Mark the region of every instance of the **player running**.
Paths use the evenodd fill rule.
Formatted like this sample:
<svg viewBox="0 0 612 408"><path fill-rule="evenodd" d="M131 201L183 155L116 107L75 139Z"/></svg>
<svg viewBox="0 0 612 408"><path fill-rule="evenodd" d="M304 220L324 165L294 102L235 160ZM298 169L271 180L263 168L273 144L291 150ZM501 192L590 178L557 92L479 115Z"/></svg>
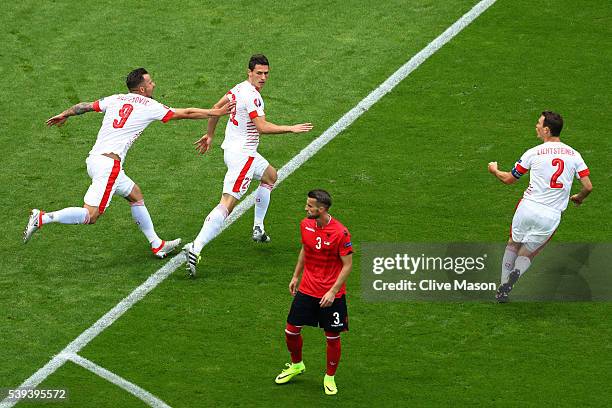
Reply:
<svg viewBox="0 0 612 408"><path fill-rule="evenodd" d="M304 325L320 327L324 330L327 341L327 369L323 382L324 390L327 395L337 394L337 389L334 376L339 363L341 351L340 333L348 329L348 320L345 282L352 269L352 243L348 230L328 213L332 201L329 193L323 190L313 190L308 193L306 207L307 217L300 224L302 246L292 279L289 284L289 291L294 297L288 317L285 331L287 346L291 356L292 363L276 377L275 382L282 385L306 370L302 358L302 341L301 330Z"/></svg>
<svg viewBox="0 0 612 408"><path fill-rule="evenodd" d="M130 202L132 217L150 243L152 252L159 258L163 258L180 245L181 240L164 241L156 234L151 217L144 203L144 198L139 186L126 175L123 169L123 164L128 150L149 124L158 120L165 123L171 120L188 119L203 119L228 114L234 105L229 104L213 109L188 108L184 109L172 109L151 98L156 85L147 71L143 68L138 68L127 75L126 83L129 93L125 94L117 94L91 102L82 102L47 120L47 126L63 125L69 117L92 111L105 113L96 141L86 161L88 174L93 180L85 195L83 207L70 207L47 213L36 208L32 211L23 236L24 243L28 242L34 233L48 223L75 224L94 224L109 206L112 196L117 194Z"/></svg>
<svg viewBox="0 0 612 408"><path fill-rule="evenodd" d="M225 138L221 146L224 151L224 161L228 169L224 179L222 196L220 202L207 216L201 230L193 242L184 246L187 259L187 268L191 276L195 276L202 248L219 233L225 220L245 193L253 179L261 180L256 192L255 214L252 239L257 242L267 242L271 240L264 227L264 219L269 206L271 192L277 179L276 169L270 165L266 159L257 152L260 134L301 133L310 131L313 126L309 123L290 125L277 125L266 120L263 100L260 93L269 76L269 63L264 55L258 54L251 57L248 65L247 80L236 85L213 106L219 109L234 101L236 105L229 117L225 132ZM208 123L206 134L195 143L199 152L204 155L212 145L218 118L211 118Z"/></svg>
<svg viewBox="0 0 612 408"><path fill-rule="evenodd" d="M497 162L489 162L488 170L505 184L513 184L531 169L530 182L516 209L511 226L511 233L502 261L501 283L496 294L496 299L501 303L507 302L513 286L529 267L533 258L551 238L560 223L561 213L566 209L569 199L579 206L592 190L592 185L589 177L590 171L579 153L571 147L561 142L559 136L564 125L561 115L546 110L541 115L536 125L537 136L543 143L526 151L510 172L499 171ZM578 193L570 196L574 176L580 180L583 189Z"/></svg>

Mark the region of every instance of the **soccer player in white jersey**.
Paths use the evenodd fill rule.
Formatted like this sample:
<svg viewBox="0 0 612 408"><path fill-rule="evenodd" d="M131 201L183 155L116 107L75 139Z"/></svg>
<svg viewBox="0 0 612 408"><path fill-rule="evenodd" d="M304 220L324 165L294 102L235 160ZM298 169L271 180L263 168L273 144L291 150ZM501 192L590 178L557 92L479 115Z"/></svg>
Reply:
<svg viewBox="0 0 612 408"><path fill-rule="evenodd" d="M531 169L529 184L517 206L512 222L511 232L503 258L502 264L501 283L495 297L501 304L508 301L509 293L516 282L529 267L533 258L551 238L560 223L561 213L566 209L569 199L579 206L592 190L592 185L589 177L590 171L578 151L560 141L560 135L563 125L563 120L560 114L545 110L541 115L536 125L537 137L544 142L526 151L510 172L499 171L497 162L490 162L487 169L505 184L513 184ZM574 176L580 180L583 189L578 193L570 196Z"/></svg>
<svg viewBox="0 0 612 408"><path fill-rule="evenodd" d="M222 196L219 205L208 214L201 230L194 241L185 246L188 272L194 277L196 270L196 266L199 261L201 249L220 232L224 221L247 190L253 179L261 180L256 192L255 214L252 239L257 242L268 242L270 238L264 229L264 220L270 201L270 194L277 179L277 171L257 151L260 134L301 133L310 131L313 126L309 123L290 125L277 125L268 121L265 116L263 100L260 93L269 76L269 64L265 55L257 54L250 58L247 74L247 80L236 85L215 104L214 108L221 108L233 101L237 104L230 114L225 132L225 138L222 147L227 170L224 180ZM211 118L208 122L207 133L195 143L199 152L203 154L209 150L213 140L218 118Z"/></svg>
<svg viewBox="0 0 612 408"><path fill-rule="evenodd" d="M129 93L125 94L117 94L91 102L80 103L47 120L47 126L63 125L70 116L79 115L91 111L104 112L104 118L95 143L86 161L88 173L92 180L91 184L85 195L83 207L70 207L47 213L38 209L32 210L23 238L24 243L28 243L34 232L51 223L72 224L94 224L98 218L107 209L114 194L121 196L130 202L132 217L150 243L152 252L159 258L163 258L179 246L182 240L163 241L156 233L149 213L144 203L144 197L139 187L124 173L123 164L128 150L149 124L155 121L167 122L171 120L188 119L203 119L228 114L233 105L227 105L213 109L188 108L184 109L172 109L151 98L156 85L147 71L143 68L138 68L127 75L126 83Z"/></svg>

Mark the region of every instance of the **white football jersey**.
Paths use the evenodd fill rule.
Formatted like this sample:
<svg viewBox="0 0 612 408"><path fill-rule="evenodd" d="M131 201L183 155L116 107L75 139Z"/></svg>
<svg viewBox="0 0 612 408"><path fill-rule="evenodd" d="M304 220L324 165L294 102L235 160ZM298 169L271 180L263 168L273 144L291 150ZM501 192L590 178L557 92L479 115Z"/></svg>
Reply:
<svg viewBox="0 0 612 408"><path fill-rule="evenodd" d="M581 178L589 175L589 169L579 153L571 147L561 142L547 142L530 149L524 153L511 172L517 179L531 169L530 182L523 195L523 199L537 202L562 212L567 207L574 177Z"/></svg>
<svg viewBox="0 0 612 408"><path fill-rule="evenodd" d="M224 141L221 147L226 150L235 150L251 154L256 152L259 142L259 134L255 125L251 119L258 117L265 116L264 109L264 102L258 90L248 81L244 81L231 89L225 96L231 101L236 101L236 105L235 110L230 113L226 128Z"/></svg>
<svg viewBox="0 0 612 408"><path fill-rule="evenodd" d="M97 100L93 105L95 111L106 112L95 144L89 154L116 153L123 162L130 147L150 123L156 120L160 120L165 123L173 116L173 110L150 98L137 94L131 93L127 94L118 94Z"/></svg>

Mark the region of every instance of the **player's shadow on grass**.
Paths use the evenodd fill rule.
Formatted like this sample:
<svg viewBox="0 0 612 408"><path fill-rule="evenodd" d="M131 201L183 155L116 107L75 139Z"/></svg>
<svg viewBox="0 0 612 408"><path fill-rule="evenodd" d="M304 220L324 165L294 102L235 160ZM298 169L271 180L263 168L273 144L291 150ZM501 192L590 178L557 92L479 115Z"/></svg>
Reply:
<svg viewBox="0 0 612 408"><path fill-rule="evenodd" d="M595 271L594 265L589 264L593 244L560 244L542 254L540 259L535 258L533 266L533 274L529 269L517 284L515 295L517 300L538 301L593 301L593 295L592 286L595 282L589 281Z"/></svg>

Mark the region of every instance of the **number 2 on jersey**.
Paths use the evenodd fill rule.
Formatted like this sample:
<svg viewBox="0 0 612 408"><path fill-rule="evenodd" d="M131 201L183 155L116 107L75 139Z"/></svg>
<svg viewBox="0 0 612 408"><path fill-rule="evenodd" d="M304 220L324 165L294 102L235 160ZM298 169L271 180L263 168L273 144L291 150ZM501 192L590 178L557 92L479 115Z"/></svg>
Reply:
<svg viewBox="0 0 612 408"><path fill-rule="evenodd" d="M557 181L559 177L560 177L564 170L564 162L562 159L556 158L552 160L552 165L558 168L552 176L550 182L550 187L554 189L559 189L563 188L564 184Z"/></svg>
<svg viewBox="0 0 612 408"><path fill-rule="evenodd" d="M120 120L115 119L113 122L113 128L123 128L124 125L133 110L133 105L129 104L124 104L119 111L119 114Z"/></svg>

